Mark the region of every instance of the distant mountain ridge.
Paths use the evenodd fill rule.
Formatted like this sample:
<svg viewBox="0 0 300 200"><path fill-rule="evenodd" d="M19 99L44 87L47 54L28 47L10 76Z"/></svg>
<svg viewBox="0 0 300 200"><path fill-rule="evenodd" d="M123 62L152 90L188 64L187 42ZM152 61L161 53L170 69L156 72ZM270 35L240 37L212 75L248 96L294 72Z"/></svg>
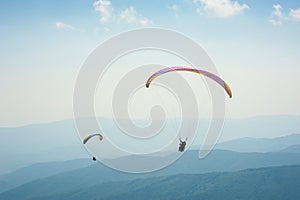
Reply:
<svg viewBox="0 0 300 200"><path fill-rule="evenodd" d="M73 160L57 162L39 163L28 166L17 170L11 173L0 175L0 193L7 190L23 184L31 181L35 180L52 176L61 173L78 169L86 167L95 163L89 159L79 159L77 160Z"/></svg>
<svg viewBox="0 0 300 200"><path fill-rule="evenodd" d="M89 158L90 156L82 144L76 132L75 123L73 119L69 119L50 123L38 124L12 128L0 128L0 160L3 161L0 166L0 174L12 171L25 166L39 162L60 161L84 158ZM263 116L241 119L226 119L224 125L220 141L236 138L251 137L276 137L289 134L290 133L300 133L300 116L286 116ZM209 120L203 119L200 128L198 136L195 140L194 144L199 148L199 145L205 136L201 131L205 131L205 127L209 127ZM102 119L107 123L111 123L111 121L107 119Z"/></svg>
<svg viewBox="0 0 300 200"><path fill-rule="evenodd" d="M298 153L300 153L300 144L296 144L298 145L293 145L286 148L280 151L283 152Z"/></svg>
<svg viewBox="0 0 300 200"><path fill-rule="evenodd" d="M218 149L234 151L239 152L261 152L259 153L272 152L281 151L291 146L298 145L300 145L300 134L292 134L290 135L273 138L242 138L229 141L221 143L218 143L215 148Z"/></svg>
<svg viewBox="0 0 300 200"><path fill-rule="evenodd" d="M44 187L55 183L50 180L47 182L35 181L1 194L0 195L0 200L13 200L17 199L28 200L41 200L64 199L72 200L91 199L120 199L124 200L128 199L132 200L139 199L204 199L208 200L213 199L251 199L277 199L294 200L299 198L300 194L299 186L300 184L300 166L285 166L283 167L274 167L255 169L250 169L234 172L211 173L205 174L180 174L169 176L165 176L143 179L139 179L123 181L107 182L91 185L85 183L87 182L71 182L61 187Z"/></svg>
<svg viewBox="0 0 300 200"><path fill-rule="evenodd" d="M77 160L65 162L61 162L61 166L57 163L45 163L24 168L12 173L0 176L0 192L20 186L22 184L36 184L44 194L49 193L53 190L55 191L57 187L70 190L74 187L70 183L82 184L84 187L112 181L130 180L140 178L145 178L172 175L181 173L188 174L200 174L212 172L217 172L236 171L249 168L254 168L289 165L300 165L300 159L299 154L295 153L278 152L266 153L240 153L222 150L215 150L205 158L201 160L198 157L198 151L188 151L178 160L168 167L155 172L143 174L131 174L120 172L105 166L99 163L94 163L91 159L85 160ZM122 162L127 162L125 156ZM131 163L134 165L138 165L141 163ZM66 169L68 165L70 169ZM74 167L72 164L74 161Z"/></svg>

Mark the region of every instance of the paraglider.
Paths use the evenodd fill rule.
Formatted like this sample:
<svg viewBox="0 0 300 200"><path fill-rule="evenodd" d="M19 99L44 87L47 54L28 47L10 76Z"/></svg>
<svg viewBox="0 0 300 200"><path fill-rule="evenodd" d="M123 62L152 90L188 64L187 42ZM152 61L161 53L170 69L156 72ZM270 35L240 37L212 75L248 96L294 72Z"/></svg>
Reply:
<svg viewBox="0 0 300 200"><path fill-rule="evenodd" d="M201 74L210 78L215 81L225 89L225 90L231 99L232 95L232 93L230 88L226 82L216 75L207 71L190 67L180 66L172 66L160 70L151 75L148 79L146 85L146 86L148 89L150 85L153 80L159 76L166 73L174 71L187 71L196 73Z"/></svg>
<svg viewBox="0 0 300 200"><path fill-rule="evenodd" d="M100 141L103 140L103 136L100 134L89 134L85 136L83 140L83 144L86 144L87 140L88 141L93 137L98 136ZM92 160L95 161L97 160L96 157L92 157Z"/></svg>
<svg viewBox="0 0 300 200"><path fill-rule="evenodd" d="M96 136L98 136L100 141L104 138L103 137L101 134L97 133L98 134L89 134L85 136L83 140L83 144L87 144L85 143L90 140L92 138Z"/></svg>
<svg viewBox="0 0 300 200"><path fill-rule="evenodd" d="M180 142L178 151L183 152L185 149L187 139L184 141L181 140L181 138L179 138Z"/></svg>
<svg viewBox="0 0 300 200"><path fill-rule="evenodd" d="M150 85L153 80L159 76L166 73L176 71L184 71L193 72L199 74L201 74L213 80L219 84L226 92L229 96L231 98L232 98L232 94L231 90L229 86L226 82L216 75L210 72L203 70L195 68L183 66L170 66L172 67L167 67L160 70L151 75L147 80L146 85L146 86L148 89ZM182 152L185 150L186 142L187 138L185 141L180 140L182 139L180 138L179 148L178 151Z"/></svg>

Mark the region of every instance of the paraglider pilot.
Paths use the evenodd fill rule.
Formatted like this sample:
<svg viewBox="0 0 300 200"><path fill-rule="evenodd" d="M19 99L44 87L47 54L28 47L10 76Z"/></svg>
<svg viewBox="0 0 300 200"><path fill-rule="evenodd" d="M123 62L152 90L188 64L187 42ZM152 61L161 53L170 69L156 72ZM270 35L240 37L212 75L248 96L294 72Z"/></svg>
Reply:
<svg viewBox="0 0 300 200"><path fill-rule="evenodd" d="M183 152L185 150L186 142L187 139L184 141L181 140L181 138L179 138L180 142L178 151Z"/></svg>

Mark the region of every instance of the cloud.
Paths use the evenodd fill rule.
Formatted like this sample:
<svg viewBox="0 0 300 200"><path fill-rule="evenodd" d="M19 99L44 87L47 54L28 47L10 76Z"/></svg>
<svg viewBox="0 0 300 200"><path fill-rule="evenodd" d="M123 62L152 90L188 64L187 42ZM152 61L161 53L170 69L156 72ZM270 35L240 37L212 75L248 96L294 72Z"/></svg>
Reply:
<svg viewBox="0 0 300 200"><path fill-rule="evenodd" d="M286 17L285 18L283 11L282 13L282 9L281 5L277 4L275 5L273 5L273 10L271 14L271 19L269 20L271 24L276 25L281 25L284 19L285 21Z"/></svg>
<svg viewBox="0 0 300 200"><path fill-rule="evenodd" d="M178 11L179 9L179 8L176 4L172 4L174 5L167 6L167 9L174 11Z"/></svg>
<svg viewBox="0 0 300 200"><path fill-rule="evenodd" d="M139 14L133 6L129 6L131 7L124 9L126 10L121 11L119 15L119 21L122 21L131 24L138 24L144 26L151 25L153 22L150 20L146 18Z"/></svg>
<svg viewBox="0 0 300 200"><path fill-rule="evenodd" d="M95 2L94 2L93 6L95 11L100 12L101 16L100 21L102 23L107 23L114 18L113 9L109 0L99 0Z"/></svg>
<svg viewBox="0 0 300 200"><path fill-rule="evenodd" d="M283 9L281 5L277 4L276 4L274 5L273 6L273 10L271 14L270 20L269 20L272 25L282 25L284 21L294 20L295 21L300 22L300 8L296 9L290 9L290 12L287 14L282 11Z"/></svg>
<svg viewBox="0 0 300 200"><path fill-rule="evenodd" d="M119 13L115 11L111 4L111 1L107 0L98 0L94 2L93 6L95 11L100 12L101 16L100 21L101 23L106 24L110 22L120 22L120 21L131 24L136 24L144 26L151 25L152 21L138 13L134 7L132 6L129 7L124 10L119 12Z"/></svg>
<svg viewBox="0 0 300 200"><path fill-rule="evenodd" d="M241 13L245 10L250 8L249 7L247 4L244 4L240 5L237 1L225 0L193 0L194 3L197 7L197 11L199 14L203 14L203 11L208 14L214 17L218 17L223 18L230 17Z"/></svg>
<svg viewBox="0 0 300 200"><path fill-rule="evenodd" d="M300 22L300 8L296 9L291 9L289 13L290 18L292 19Z"/></svg>
<svg viewBox="0 0 300 200"><path fill-rule="evenodd" d="M75 30L75 28L73 26L66 24L62 22L56 22L55 24L57 29L66 29Z"/></svg>

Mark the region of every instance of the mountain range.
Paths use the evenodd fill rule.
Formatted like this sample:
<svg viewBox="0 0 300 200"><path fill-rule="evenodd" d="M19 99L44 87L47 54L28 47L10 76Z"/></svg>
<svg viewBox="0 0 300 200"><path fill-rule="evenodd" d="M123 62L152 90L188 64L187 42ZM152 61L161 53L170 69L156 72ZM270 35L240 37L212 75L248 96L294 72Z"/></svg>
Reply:
<svg viewBox="0 0 300 200"><path fill-rule="evenodd" d="M217 149L229 150L239 152L260 152L262 153L269 152L283 151L287 152L292 151L297 151L297 146L299 146L300 144L300 134L290 134L292 135L281 136L283 137L269 138L241 138L221 143L219 143L214 147Z"/></svg>
<svg viewBox="0 0 300 200"><path fill-rule="evenodd" d="M169 166L160 170L151 173L135 174L120 172L105 166L103 164L93 162L92 159L84 159L60 162L55 162L35 164L0 176L0 193L35 181L39 186L39 190L45 190L44 193L49 193L57 187L63 188L67 186L72 187L69 183L84 183L84 185L93 185L107 182L125 180L130 180L138 178L145 178L181 174L200 174L214 172L221 172L236 171L251 168L257 168L275 166L300 165L300 157L298 153L280 152L258 153L242 153L224 150L214 150L213 152L203 159L198 159L198 151L191 150L186 152L179 159ZM126 156L121 160L126 163ZM130 163L134 165L138 165L141 163Z"/></svg>
<svg viewBox="0 0 300 200"><path fill-rule="evenodd" d="M0 128L0 158L1 162L0 169L0 175L35 163L55 161L61 161L85 158L90 158L90 156L82 144L76 132L74 120L63 120L63 121L41 124L29 125L20 127L4 128ZM300 133L300 116L286 116L264 116L241 119L226 119L219 143L230 140L240 139L245 141L242 146L228 142L219 145L218 148L244 152L244 151L259 152L263 152L272 151L277 148L278 150L287 148L287 145L273 140L276 144L269 144L265 146L261 145L259 140L265 138L286 136L292 133ZM200 131L204 131L209 125L209 120L204 119L200 125L200 129L198 135L193 144L193 148L198 148L205 135ZM247 140L251 140L249 137L258 139L248 145ZM112 120L102 119L105 123L110 124ZM293 144L300 144L299 139L295 139ZM238 140L233 143L240 143Z"/></svg>
<svg viewBox="0 0 300 200"><path fill-rule="evenodd" d="M13 200L17 199L28 200L68 199L69 200L96 199L123 199L121 200L132 199L204 199L208 200L213 199L239 199L260 200L273 199L297 200L300 196L300 192L299 188L300 180L300 166L284 166L280 167L274 167L255 169L250 169L234 172L224 172L201 174L181 174L166 176L109 182L104 182L96 184L91 184L87 180L97 179L90 177L74 183L73 179L65 180L63 176L61 179L66 181L65 185L61 185L54 187L55 183L53 179L41 180L32 182L0 194L0 200Z"/></svg>
<svg viewBox="0 0 300 200"><path fill-rule="evenodd" d="M293 184L298 184L292 175L298 173L300 162L300 133L297 116L280 116L273 118L255 118L226 121L223 132L224 136L209 155L203 159L198 158L198 149L201 142L198 137L191 146L179 159L169 166L160 170L151 173L133 174L120 172L93 161L78 137L72 120L67 120L51 123L12 128L0 128L0 157L1 161L0 170L0 199L94 199L132 199L144 197L151 199L163 198L176 199L184 198L193 199L243 199L259 199L294 199L298 195ZM144 158L153 163L175 154L175 152L157 157L150 157ZM275 132L278 137L269 138L269 134L262 134L261 129ZM121 161L127 164L130 156L117 159L110 159L111 163ZM238 133L237 128L245 127L251 123L252 127L246 131L239 129L243 134ZM249 130L254 131L260 130L261 138L254 137L258 134L250 134ZM229 132L234 135L233 139L224 141ZM265 124L275 125L266 129L262 128ZM140 165L141 163L131 161L130 165ZM270 194L272 190L276 190L275 194ZM216 188L217 193L211 188ZM289 169L292 173L287 173ZM254 191L258 192L253 195Z"/></svg>

